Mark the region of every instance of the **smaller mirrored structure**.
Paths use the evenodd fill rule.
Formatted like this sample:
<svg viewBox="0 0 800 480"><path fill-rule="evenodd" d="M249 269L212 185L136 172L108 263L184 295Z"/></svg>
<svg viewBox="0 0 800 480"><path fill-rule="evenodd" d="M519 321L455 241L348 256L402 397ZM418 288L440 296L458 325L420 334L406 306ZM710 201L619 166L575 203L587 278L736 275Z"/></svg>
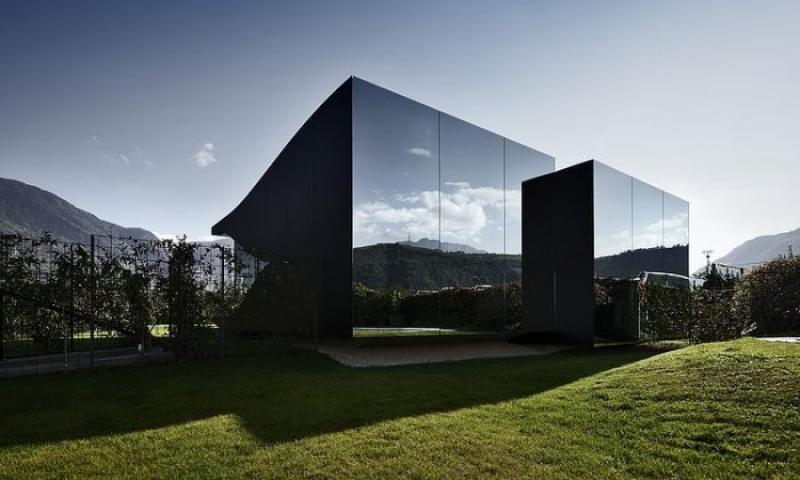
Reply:
<svg viewBox="0 0 800 480"><path fill-rule="evenodd" d="M523 331L548 336L555 340L584 344L606 341L634 340L639 337L639 279L645 274L689 276L689 205L686 201L596 161L590 161L523 182Z"/></svg>

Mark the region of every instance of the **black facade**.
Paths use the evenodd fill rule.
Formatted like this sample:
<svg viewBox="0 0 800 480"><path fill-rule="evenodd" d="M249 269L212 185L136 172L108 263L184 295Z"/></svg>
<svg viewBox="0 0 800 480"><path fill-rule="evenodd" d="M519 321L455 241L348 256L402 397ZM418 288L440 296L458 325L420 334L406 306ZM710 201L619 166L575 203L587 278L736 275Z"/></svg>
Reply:
<svg viewBox="0 0 800 480"><path fill-rule="evenodd" d="M349 338L351 334L350 311L351 307L352 183L351 169L352 149L352 88L349 79L327 99L299 130L240 204L212 228L212 234L231 236L237 246L264 263L281 264L280 280L273 282L261 274L257 277L232 328L248 331L271 331L277 329L288 334L306 336L315 332L321 336Z"/></svg>
<svg viewBox="0 0 800 480"><path fill-rule="evenodd" d="M688 231L689 207L687 202L596 161L591 161L523 182L523 331L548 336L567 342L590 345L599 340L628 340L638 338L637 280L643 271L688 276Z"/></svg>

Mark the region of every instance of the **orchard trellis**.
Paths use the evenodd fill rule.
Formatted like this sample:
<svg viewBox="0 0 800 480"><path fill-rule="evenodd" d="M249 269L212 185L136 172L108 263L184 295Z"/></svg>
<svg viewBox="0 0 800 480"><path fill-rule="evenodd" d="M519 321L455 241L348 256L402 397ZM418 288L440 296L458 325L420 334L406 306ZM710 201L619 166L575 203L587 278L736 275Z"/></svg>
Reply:
<svg viewBox="0 0 800 480"><path fill-rule="evenodd" d="M42 354L138 345L143 352L156 341L166 343L178 356L198 356L216 352L224 354L224 326L244 294L251 274L232 249L219 245L202 245L181 240L147 241L109 236L91 236L88 243L64 242L43 234L39 239L7 234L0 240L0 359Z"/></svg>

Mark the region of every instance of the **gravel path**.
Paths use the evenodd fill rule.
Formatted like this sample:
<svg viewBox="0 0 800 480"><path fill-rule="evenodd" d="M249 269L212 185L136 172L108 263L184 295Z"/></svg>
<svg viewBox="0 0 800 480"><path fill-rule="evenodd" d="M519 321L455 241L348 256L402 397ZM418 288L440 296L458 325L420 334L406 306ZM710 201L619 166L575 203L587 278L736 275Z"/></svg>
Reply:
<svg viewBox="0 0 800 480"><path fill-rule="evenodd" d="M483 342L456 344L432 344L360 347L349 344L325 345L320 345L319 351L329 356L340 363L353 367L380 367L402 365L458 361L472 359L520 357L525 356L546 355L564 350L569 347L550 345L523 345L497 341L499 342Z"/></svg>

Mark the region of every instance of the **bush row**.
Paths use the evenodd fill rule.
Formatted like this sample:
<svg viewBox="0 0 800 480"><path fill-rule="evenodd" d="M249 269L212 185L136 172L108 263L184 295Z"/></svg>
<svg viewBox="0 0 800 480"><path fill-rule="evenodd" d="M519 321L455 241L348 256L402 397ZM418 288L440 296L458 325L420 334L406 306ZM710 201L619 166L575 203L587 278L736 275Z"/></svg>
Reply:
<svg viewBox="0 0 800 480"><path fill-rule="evenodd" d="M503 286L472 288L459 288L445 289L434 292L423 292L404 289L372 289L359 284L355 284L353 307L354 325L359 326L428 327L434 327L481 331L504 331L516 328L521 320L521 289L519 283L510 283Z"/></svg>

